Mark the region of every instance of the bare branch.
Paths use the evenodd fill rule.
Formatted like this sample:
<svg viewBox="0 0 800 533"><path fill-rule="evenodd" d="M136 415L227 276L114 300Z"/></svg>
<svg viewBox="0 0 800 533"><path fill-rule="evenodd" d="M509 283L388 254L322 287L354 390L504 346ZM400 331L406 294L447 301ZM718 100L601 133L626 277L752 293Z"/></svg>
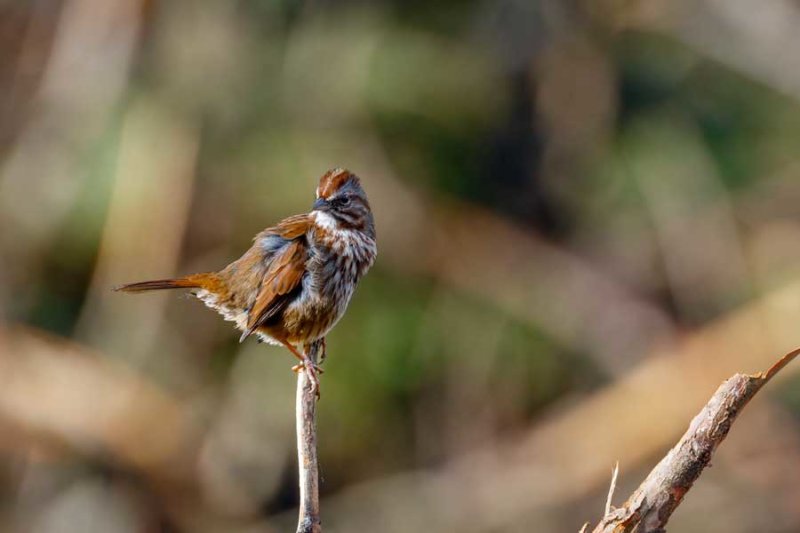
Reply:
<svg viewBox="0 0 800 533"><path fill-rule="evenodd" d="M662 533L670 517L704 469L710 462L714 452L727 435L737 416L758 391L778 372L800 353L798 349L787 354L766 372L755 375L736 374L722 384L707 404L691 423L688 430L676 445L651 472L647 478L621 508L610 510L594 530L594 533Z"/></svg>
<svg viewBox="0 0 800 533"><path fill-rule="evenodd" d="M316 429L316 396L306 372L298 372L298 380L296 402L297 443L300 496L300 500L297 533L321 533L321 526L319 496L319 480ZM304 348L312 362L316 365L322 344L320 340Z"/></svg>

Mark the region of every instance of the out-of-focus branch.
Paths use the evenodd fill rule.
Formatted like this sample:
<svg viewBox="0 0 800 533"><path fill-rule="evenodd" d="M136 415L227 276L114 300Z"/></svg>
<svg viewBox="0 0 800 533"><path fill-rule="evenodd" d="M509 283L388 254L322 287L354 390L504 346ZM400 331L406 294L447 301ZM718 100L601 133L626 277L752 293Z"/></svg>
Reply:
<svg viewBox="0 0 800 533"><path fill-rule="evenodd" d="M321 533L320 505L319 500L319 475L317 451L316 422L316 392L313 388L306 372L298 372L298 379L296 405L297 443L300 499L297 533ZM307 353L312 362L316 364L322 343L318 341L306 346Z"/></svg>
<svg viewBox="0 0 800 533"><path fill-rule="evenodd" d="M76 338L140 365L148 357L160 357L165 345L163 313L170 298L165 294L135 302L115 296L108 288L129 279L146 278L157 272L174 272L177 267L181 245L188 221L195 177L195 166L200 140L197 130L159 104L143 97L132 101L123 120L119 148L119 161L91 284L75 333ZM171 148L156 156L155 141ZM138 332L133 338L126 333L131 330ZM176 354L170 358L178 359L184 354Z"/></svg>
<svg viewBox="0 0 800 533"><path fill-rule="evenodd" d="M800 98L800 62L796 53L800 47L800 39L794 29L800 20L800 11L793 2L779 0L760 3L759 17L752 17L752 3L745 0L648 0L627 3L622 8L614 9L608 0L590 0L587 4L599 18L619 28L634 29L667 33L696 51L776 90L794 98Z"/></svg>
<svg viewBox="0 0 800 533"><path fill-rule="evenodd" d="M100 450L121 465L134 469L148 479L159 480L165 479L185 481L193 477L192 449L197 445L188 407L144 377L82 346L36 330L17 326L0 330L0 422L24 429L26 434L37 436L42 442L57 443L62 449L87 450Z"/></svg>
<svg viewBox="0 0 800 533"><path fill-rule="evenodd" d="M229 516L208 505L204 498L202 482L197 475L197 452L202 446L203 433L197 423L190 403L179 399L143 375L84 346L31 328L16 326L0 328L0 452L32 459L66 462L72 459L99 457L123 470L133 472L157 494L162 508L181 530L200 531L210 523L216 524L219 532L270 531L266 529L254 529L251 519Z"/></svg>
<svg viewBox="0 0 800 533"><path fill-rule="evenodd" d="M726 437L739 413L762 387L781 369L800 353L799 348L786 355L766 372L755 375L736 374L722 384L706 405L691 423L689 428L677 444L661 461L622 507L615 509L607 507L605 516L594 530L594 533L653 533L663 532L668 520L702 472L709 464L716 449Z"/></svg>
<svg viewBox="0 0 800 533"><path fill-rule="evenodd" d="M35 104L28 121L0 170L0 211L15 228L15 239L8 241L15 261L8 267L25 268L30 263L24 260L37 255L59 232L64 219L71 211L77 195L85 183L75 175L84 175L82 163L108 124L125 89L139 39L144 13L143 0L121 0L101 3L84 0L69 0L59 3L57 26L38 88L17 87L22 77L16 75L12 81L12 89L33 91ZM12 102L15 106L19 104L4 93L3 105ZM43 22L36 21L31 24L32 29Z"/></svg>

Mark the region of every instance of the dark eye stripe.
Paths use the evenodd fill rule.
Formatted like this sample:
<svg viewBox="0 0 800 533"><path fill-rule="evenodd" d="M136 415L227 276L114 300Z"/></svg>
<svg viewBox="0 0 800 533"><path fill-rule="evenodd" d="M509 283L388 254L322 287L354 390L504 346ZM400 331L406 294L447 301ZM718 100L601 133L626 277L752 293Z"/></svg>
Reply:
<svg viewBox="0 0 800 533"><path fill-rule="evenodd" d="M366 215L365 210L360 207L355 207L347 210L339 209L334 209L332 212L333 216L339 221L345 225L351 227L359 227L363 225L363 220Z"/></svg>
<svg viewBox="0 0 800 533"><path fill-rule="evenodd" d="M341 221L348 222L350 221L351 214L348 212L344 210L340 209L335 209L331 211L331 213L335 218Z"/></svg>

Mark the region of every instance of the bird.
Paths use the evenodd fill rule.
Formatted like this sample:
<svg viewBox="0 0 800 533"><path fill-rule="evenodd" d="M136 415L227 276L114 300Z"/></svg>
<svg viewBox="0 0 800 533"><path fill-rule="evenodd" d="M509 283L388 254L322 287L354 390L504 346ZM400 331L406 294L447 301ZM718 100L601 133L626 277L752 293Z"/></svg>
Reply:
<svg viewBox="0 0 800 533"><path fill-rule="evenodd" d="M308 354L311 344L320 340L323 347L320 363L325 355L325 338L344 314L359 282L375 262L377 251L375 223L371 208L359 177L345 169L335 167L321 176L311 211L286 218L256 235L250 248L240 257L219 271L193 274L171 279L161 279L124 284L114 288L117 292L138 293L168 289L188 289L208 307L216 311L242 331L240 342L255 334L261 342L282 346L289 350L300 362L292 368L296 372L306 371L313 392L319 399L319 366L311 360Z"/></svg>

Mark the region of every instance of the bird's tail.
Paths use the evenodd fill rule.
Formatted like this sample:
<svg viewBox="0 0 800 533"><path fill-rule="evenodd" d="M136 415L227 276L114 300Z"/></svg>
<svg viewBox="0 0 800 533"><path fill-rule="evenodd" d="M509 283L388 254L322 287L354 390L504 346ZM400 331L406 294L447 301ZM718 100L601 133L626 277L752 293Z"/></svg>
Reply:
<svg viewBox="0 0 800 533"><path fill-rule="evenodd" d="M156 290L194 288L205 288L217 277L213 274L195 274L180 278L172 279L165 279L145 281L125 284L113 288L114 291L119 291L133 293L138 293Z"/></svg>

